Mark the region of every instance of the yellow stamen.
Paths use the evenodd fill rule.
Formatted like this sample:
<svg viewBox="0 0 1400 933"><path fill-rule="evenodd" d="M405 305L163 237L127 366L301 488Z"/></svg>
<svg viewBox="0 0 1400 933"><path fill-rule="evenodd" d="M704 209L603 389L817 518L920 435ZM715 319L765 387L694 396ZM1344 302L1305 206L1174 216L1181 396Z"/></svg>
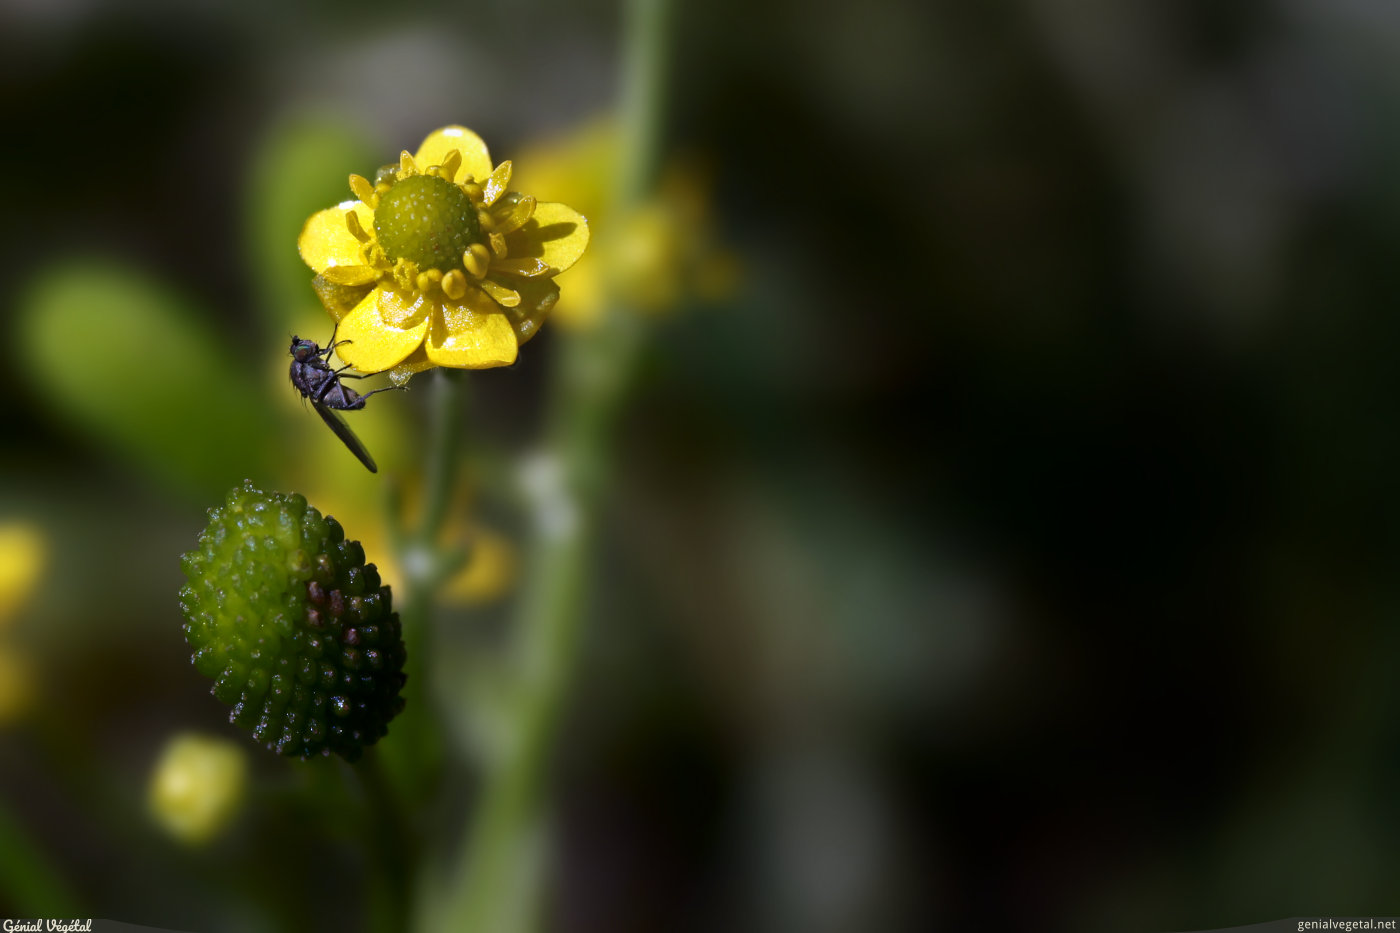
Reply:
<svg viewBox="0 0 1400 933"><path fill-rule="evenodd" d="M351 210L346 212L345 216L346 224L348 230L352 236L362 243L368 243L372 237L363 229L358 216L355 211Z"/></svg>
<svg viewBox="0 0 1400 933"><path fill-rule="evenodd" d="M444 276L442 271L436 268L432 268L420 273L416 277L415 283L419 292L429 292L436 286L442 282Z"/></svg>
<svg viewBox="0 0 1400 933"><path fill-rule="evenodd" d="M440 167L442 171L442 176L451 182L461 164L462 158L461 153L457 150L451 150L443 160Z"/></svg>
<svg viewBox="0 0 1400 933"><path fill-rule="evenodd" d="M461 186L464 192L474 204L479 204L483 203L483 190L480 185L473 182L465 183Z"/></svg>
<svg viewBox="0 0 1400 933"><path fill-rule="evenodd" d="M392 266L392 277L399 285L402 291L410 291L414 290L419 272L419 266L411 261L400 258L393 261ZM381 249L380 245L376 242L375 246Z"/></svg>
<svg viewBox="0 0 1400 933"><path fill-rule="evenodd" d="M501 218L496 226L500 233L509 233L525 225L533 215L536 208L536 199L531 196L524 196L519 198Z"/></svg>
<svg viewBox="0 0 1400 933"><path fill-rule="evenodd" d="M491 254L487 247L479 243L473 243L463 254L462 258L463 266L473 277L480 279L484 277L490 266Z"/></svg>
<svg viewBox="0 0 1400 933"><path fill-rule="evenodd" d="M365 177L352 173L349 177L349 186L357 198L371 208L377 207L378 199L375 188Z"/></svg>
<svg viewBox="0 0 1400 933"><path fill-rule="evenodd" d="M412 156L407 150L402 150L400 158L400 176L408 176L418 174L418 170L415 162Z"/></svg>
<svg viewBox="0 0 1400 933"><path fill-rule="evenodd" d="M503 307L512 308L520 304L521 298L518 292L500 285L492 280L487 279L480 282L480 287L494 300Z"/></svg>
<svg viewBox="0 0 1400 933"><path fill-rule="evenodd" d="M391 272L395 266L388 258L382 246L376 241L371 241L362 248L362 254L368 264L373 266L381 272Z"/></svg>
<svg viewBox="0 0 1400 933"><path fill-rule="evenodd" d="M510 160L506 160L496 167L484 185L484 200L487 205L493 205L505 191L509 183L512 173L512 164Z"/></svg>
<svg viewBox="0 0 1400 933"><path fill-rule="evenodd" d="M489 237L492 251L497 258L504 258L508 252L508 248L503 234L492 232Z"/></svg>
<svg viewBox="0 0 1400 933"><path fill-rule="evenodd" d="M453 269L444 275L441 284L442 290L447 297L456 300L461 299L466 294L467 281L461 270Z"/></svg>
<svg viewBox="0 0 1400 933"><path fill-rule="evenodd" d="M495 230L496 223L490 212L485 209L478 209L477 214L480 229L487 231Z"/></svg>

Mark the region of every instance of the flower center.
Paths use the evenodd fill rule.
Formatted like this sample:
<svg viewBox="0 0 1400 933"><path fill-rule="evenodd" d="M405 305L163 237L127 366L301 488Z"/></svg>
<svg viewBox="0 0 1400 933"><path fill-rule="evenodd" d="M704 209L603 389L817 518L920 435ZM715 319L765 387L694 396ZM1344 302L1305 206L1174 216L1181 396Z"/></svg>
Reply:
<svg viewBox="0 0 1400 933"><path fill-rule="evenodd" d="M413 175L400 180L380 196L374 215L374 226L377 239L391 261L404 260L417 264L420 269L437 269L444 272L462 268L462 253L480 240L480 226L475 207L461 187L443 178L432 175Z"/></svg>

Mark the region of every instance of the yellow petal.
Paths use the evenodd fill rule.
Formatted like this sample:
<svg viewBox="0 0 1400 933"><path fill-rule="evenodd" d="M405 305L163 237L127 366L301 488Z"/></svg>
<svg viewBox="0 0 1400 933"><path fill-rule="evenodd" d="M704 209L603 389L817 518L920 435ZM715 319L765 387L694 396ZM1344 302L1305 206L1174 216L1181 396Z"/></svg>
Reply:
<svg viewBox="0 0 1400 933"><path fill-rule="evenodd" d="M407 384L413 375L434 367L434 363L428 359L425 348L421 346L402 362L388 372L390 382L395 385L400 386Z"/></svg>
<svg viewBox="0 0 1400 933"><path fill-rule="evenodd" d="M435 315L425 343L428 358L436 365L459 368L478 369L509 365L515 361L518 350L516 334L500 307L479 290L471 289L462 304L444 304L441 315Z"/></svg>
<svg viewBox="0 0 1400 933"><path fill-rule="evenodd" d="M496 167L489 177L482 185L485 205L492 206L505 191L509 183L512 173L512 164L510 160L506 160Z"/></svg>
<svg viewBox="0 0 1400 933"><path fill-rule="evenodd" d="M423 313L415 324L401 328L386 323L380 308L380 298L385 290L376 288L340 321L336 338L345 342L335 351L343 361L363 373L375 373L390 369L404 360L423 343L432 316Z"/></svg>
<svg viewBox="0 0 1400 933"><path fill-rule="evenodd" d="M532 277L544 275L551 273L551 267L541 259L533 258L512 258L493 262L490 266L491 273L507 273L513 275Z"/></svg>
<svg viewBox="0 0 1400 933"><path fill-rule="evenodd" d="M554 280L561 290L561 298L556 309L552 313L554 325L577 331L585 331L597 325L601 320L604 307L603 277L601 273L604 263L593 261L577 265L566 274Z"/></svg>
<svg viewBox="0 0 1400 933"><path fill-rule="evenodd" d="M317 274L312 281L312 286L327 311L337 322L356 306L371 290L369 286L346 286L332 283L323 275Z"/></svg>
<svg viewBox="0 0 1400 933"><path fill-rule="evenodd" d="M374 212L357 200L342 202L335 207L320 211L308 219L298 239L298 248L303 261L319 274L338 266L355 266L363 264L362 245L348 230L345 215L348 210L355 210L366 229L372 229Z"/></svg>
<svg viewBox="0 0 1400 933"><path fill-rule="evenodd" d="M449 151L456 150L461 153L462 161L455 178L460 182L470 174L479 182L491 175L492 165L486 145L476 133L464 127L453 125L435 131L427 137L419 148L414 158L418 165L424 168L442 163Z"/></svg>
<svg viewBox="0 0 1400 933"><path fill-rule="evenodd" d="M535 335L559 298L560 290L553 280L548 278L521 279L515 289L520 296L521 300L519 305L506 311L519 344L523 344Z"/></svg>
<svg viewBox="0 0 1400 933"><path fill-rule="evenodd" d="M326 269L321 275L329 282L337 285L350 286L366 285L376 281L379 277L379 271L370 265L337 265Z"/></svg>
<svg viewBox="0 0 1400 933"><path fill-rule="evenodd" d="M589 239L589 232L586 219L568 206L557 202L537 203L533 216L523 227L507 236L510 258L532 257L541 259L557 272L562 272L574 264L586 249Z"/></svg>
<svg viewBox="0 0 1400 933"><path fill-rule="evenodd" d="M406 294L391 288L379 289L378 308L383 321L386 326L393 329L407 330L417 326L434 309L432 301L420 293L415 292Z"/></svg>

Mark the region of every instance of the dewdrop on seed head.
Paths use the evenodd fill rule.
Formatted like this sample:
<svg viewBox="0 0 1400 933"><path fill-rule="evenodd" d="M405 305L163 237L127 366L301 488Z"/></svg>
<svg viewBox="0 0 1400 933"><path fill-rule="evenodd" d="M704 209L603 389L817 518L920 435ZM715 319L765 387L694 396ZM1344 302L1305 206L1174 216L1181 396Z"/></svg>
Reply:
<svg viewBox="0 0 1400 933"><path fill-rule="evenodd" d="M188 581L179 594L195 668L214 680L212 695L232 707L230 721L252 732L255 739L280 754L305 758L334 752L352 761L387 732L387 724L403 707L405 649L389 592L357 541L347 541L339 522L323 516L299 494L263 493L249 482L231 491L222 507L214 509L195 549L182 556L182 567Z"/></svg>

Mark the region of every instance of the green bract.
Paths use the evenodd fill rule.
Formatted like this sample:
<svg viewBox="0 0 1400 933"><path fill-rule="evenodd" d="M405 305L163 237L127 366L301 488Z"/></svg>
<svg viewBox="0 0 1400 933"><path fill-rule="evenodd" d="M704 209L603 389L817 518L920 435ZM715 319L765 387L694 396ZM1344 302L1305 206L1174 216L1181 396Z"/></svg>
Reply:
<svg viewBox="0 0 1400 933"><path fill-rule="evenodd" d="M347 541L338 522L322 515L298 494L263 493L248 482L229 493L223 506L213 510L195 549L183 555L182 566L188 582L179 594L195 668L214 679L213 696L232 706L230 721L252 731L255 739L281 754L304 757L334 752L351 761L386 733L388 722L402 709L405 653L398 616L391 610L391 595L357 541Z"/></svg>

